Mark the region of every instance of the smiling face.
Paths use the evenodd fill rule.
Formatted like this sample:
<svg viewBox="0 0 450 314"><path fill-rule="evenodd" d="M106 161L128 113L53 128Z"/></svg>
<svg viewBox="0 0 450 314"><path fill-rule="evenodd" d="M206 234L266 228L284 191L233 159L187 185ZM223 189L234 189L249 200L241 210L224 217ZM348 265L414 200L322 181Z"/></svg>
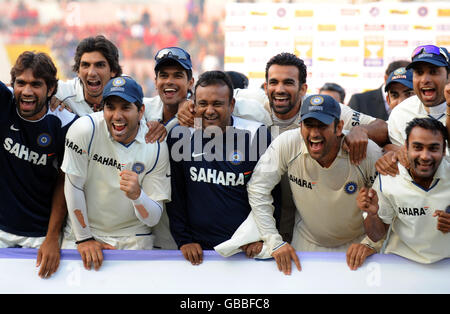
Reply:
<svg viewBox="0 0 450 314"><path fill-rule="evenodd" d="M28 120L39 120L46 113L47 109L46 105L48 97L52 95L54 88L50 89L49 90L43 78L34 78L32 69L29 68L24 70L21 74L16 77L14 84L14 96L17 108L22 117Z"/></svg>
<svg viewBox="0 0 450 314"><path fill-rule="evenodd" d="M114 140L126 145L132 142L135 138L139 129L139 123L143 116L145 109L143 104L139 111L138 108L134 103L131 103L117 96L110 96L105 101L103 112L109 133L110 133Z"/></svg>
<svg viewBox="0 0 450 314"><path fill-rule="evenodd" d="M155 82L156 88L160 97L162 101L165 106L176 106L187 98L188 90L192 88L194 80L193 78L189 79L186 70L181 66L177 64L171 64L169 65L161 66L157 73Z"/></svg>
<svg viewBox="0 0 450 314"><path fill-rule="evenodd" d="M334 122L328 125L314 118L308 118L301 122L301 135L304 140L310 155L314 159L323 167L329 167L335 159L340 148L340 136L342 135L343 121L340 121L336 127Z"/></svg>
<svg viewBox="0 0 450 314"><path fill-rule="evenodd" d="M426 107L431 107L439 105L445 101L444 90L445 86L449 81L446 69L445 67L438 67L429 63L421 62L416 64L413 69L413 85L415 93Z"/></svg>
<svg viewBox="0 0 450 314"><path fill-rule="evenodd" d="M441 161L445 154L445 147L443 137L440 132L426 129L416 126L410 132L407 145L407 154L410 165L410 171L414 180L415 181L425 187L428 187L431 182L436 171Z"/></svg>
<svg viewBox="0 0 450 314"><path fill-rule="evenodd" d="M215 126L220 127L224 131L231 123L231 115L234 109L234 105L235 101L234 98L230 101L229 87L226 85L216 85L197 86L195 93L195 107L196 117L201 118L202 120L202 128L204 129L210 126Z"/></svg>
<svg viewBox="0 0 450 314"><path fill-rule="evenodd" d="M299 111L302 99L306 92L307 88L307 84L300 84L299 77L299 71L297 67L292 65L282 65L272 64L268 70L267 75L267 80L264 84L264 86L269 102L271 108L277 117L284 120L294 117Z"/></svg>
<svg viewBox="0 0 450 314"><path fill-rule="evenodd" d="M116 75L116 73L111 71L110 65L107 60L103 55L103 54L97 51L83 53L81 57L80 64L78 71L78 75L82 82L84 90L84 96L86 101L90 103L99 103L101 102L103 90L108 81Z"/></svg>

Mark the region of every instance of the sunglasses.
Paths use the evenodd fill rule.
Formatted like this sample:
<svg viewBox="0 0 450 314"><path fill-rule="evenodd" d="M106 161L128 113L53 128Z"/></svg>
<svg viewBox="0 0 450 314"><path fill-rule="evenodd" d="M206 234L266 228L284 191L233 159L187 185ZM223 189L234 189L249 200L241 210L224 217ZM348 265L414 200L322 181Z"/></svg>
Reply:
<svg viewBox="0 0 450 314"><path fill-rule="evenodd" d="M171 56L179 60L189 60L189 56L187 54L183 49L175 47L171 47L173 48L165 48L160 50L155 57L155 59L158 63L161 59Z"/></svg>
<svg viewBox="0 0 450 314"><path fill-rule="evenodd" d="M449 59L447 55L443 49L439 47L432 45L423 45L416 48L415 48L412 54L411 59L424 52L436 55L442 55L446 59L447 63L449 63Z"/></svg>

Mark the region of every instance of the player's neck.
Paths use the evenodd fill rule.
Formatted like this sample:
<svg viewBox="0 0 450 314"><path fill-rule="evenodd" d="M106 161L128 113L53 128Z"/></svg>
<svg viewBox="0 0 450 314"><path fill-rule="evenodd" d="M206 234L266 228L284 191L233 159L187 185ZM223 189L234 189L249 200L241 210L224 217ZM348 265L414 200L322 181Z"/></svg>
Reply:
<svg viewBox="0 0 450 314"><path fill-rule="evenodd" d="M416 184L420 186L426 190L428 190L432 183L433 182L434 174L433 175L433 176L426 178L424 178L418 177L415 173L413 169L409 170L409 173L411 177Z"/></svg>
<svg viewBox="0 0 450 314"><path fill-rule="evenodd" d="M168 105L164 104L163 107L163 123L167 123L169 121L173 118L174 118L177 113L178 109L178 105Z"/></svg>
<svg viewBox="0 0 450 314"><path fill-rule="evenodd" d="M96 107L97 107L101 104L102 100L102 95L101 95L97 97L93 97L85 93L84 96L85 101L86 101L91 108L95 111Z"/></svg>

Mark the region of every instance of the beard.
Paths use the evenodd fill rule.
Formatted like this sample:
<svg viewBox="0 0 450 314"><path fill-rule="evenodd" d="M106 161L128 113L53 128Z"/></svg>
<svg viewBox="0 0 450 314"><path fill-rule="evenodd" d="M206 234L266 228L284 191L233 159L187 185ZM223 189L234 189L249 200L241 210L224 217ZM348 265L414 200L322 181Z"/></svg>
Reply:
<svg viewBox="0 0 450 314"><path fill-rule="evenodd" d="M47 100L48 99L39 99L39 98L34 101L35 103L34 107L30 105L30 106L25 105L26 103L21 98L15 99L16 106L20 115L24 118L31 118L33 117L42 111L45 106L46 108Z"/></svg>

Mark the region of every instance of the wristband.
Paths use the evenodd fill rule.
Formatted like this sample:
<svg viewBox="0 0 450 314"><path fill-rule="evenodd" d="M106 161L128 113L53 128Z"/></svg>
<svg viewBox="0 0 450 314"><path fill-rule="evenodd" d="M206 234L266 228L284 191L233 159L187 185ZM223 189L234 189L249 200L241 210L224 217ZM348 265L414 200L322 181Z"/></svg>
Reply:
<svg viewBox="0 0 450 314"><path fill-rule="evenodd" d="M75 242L76 245L77 243L77 245L82 243L85 242L92 240L96 240L95 239L94 237L92 237L78 241Z"/></svg>
<svg viewBox="0 0 450 314"><path fill-rule="evenodd" d="M140 194L138 198L134 200L131 200L133 204L133 205L137 206L138 205L142 205L144 202L144 193L141 188Z"/></svg>

